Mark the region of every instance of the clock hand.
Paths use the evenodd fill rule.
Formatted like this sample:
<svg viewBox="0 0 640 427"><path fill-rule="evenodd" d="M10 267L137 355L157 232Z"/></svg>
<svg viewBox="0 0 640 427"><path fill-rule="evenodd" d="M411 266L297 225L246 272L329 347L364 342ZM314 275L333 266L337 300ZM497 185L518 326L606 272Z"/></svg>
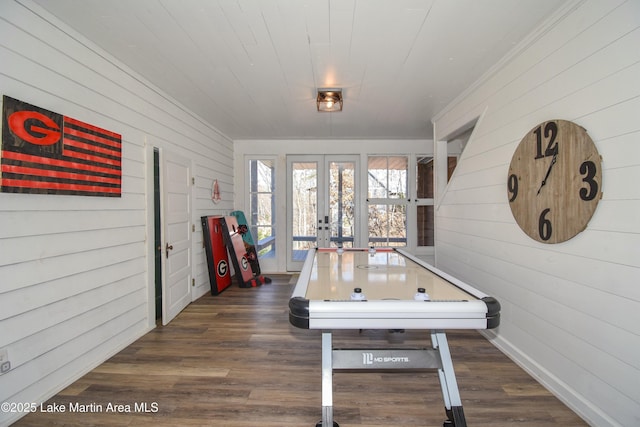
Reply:
<svg viewBox="0 0 640 427"><path fill-rule="evenodd" d="M554 154L551 162L544 178L538 190L537 194L539 194L543 186L546 185L546 182L557 159L557 150Z"/></svg>

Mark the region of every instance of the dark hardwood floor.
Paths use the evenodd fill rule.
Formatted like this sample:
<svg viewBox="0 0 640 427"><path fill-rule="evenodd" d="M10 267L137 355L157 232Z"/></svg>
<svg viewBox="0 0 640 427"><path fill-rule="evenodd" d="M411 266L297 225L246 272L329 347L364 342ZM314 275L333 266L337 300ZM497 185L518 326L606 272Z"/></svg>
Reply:
<svg viewBox="0 0 640 427"><path fill-rule="evenodd" d="M319 331L297 329L289 324L287 303L292 289L287 275L273 275L273 283L257 288L241 289L234 285L218 296L206 295L190 305L167 326L156 328L49 400L44 406L57 404L66 407L66 413L34 412L17 422L15 426L147 426L312 427L321 418L321 343ZM452 331L447 334L468 426L586 426L582 420L475 331ZM446 415L436 372L345 372L334 374L334 414L341 427L363 426L441 426ZM429 331L408 331L403 334L390 334L386 331L365 330L361 334L357 331L339 331L334 334L334 345L339 346L376 346L391 340L395 346L429 346ZM133 412L106 412L110 409Z"/></svg>

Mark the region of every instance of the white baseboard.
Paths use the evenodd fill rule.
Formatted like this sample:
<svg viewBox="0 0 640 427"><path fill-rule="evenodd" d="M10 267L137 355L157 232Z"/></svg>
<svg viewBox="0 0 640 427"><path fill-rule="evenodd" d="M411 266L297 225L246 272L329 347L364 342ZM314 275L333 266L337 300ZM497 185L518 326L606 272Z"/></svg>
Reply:
<svg viewBox="0 0 640 427"><path fill-rule="evenodd" d="M508 341L491 330L484 330L479 332L488 339L491 343L544 387L591 426L606 427L624 427L599 409L596 404L587 400L567 384L558 378L535 361L522 352Z"/></svg>

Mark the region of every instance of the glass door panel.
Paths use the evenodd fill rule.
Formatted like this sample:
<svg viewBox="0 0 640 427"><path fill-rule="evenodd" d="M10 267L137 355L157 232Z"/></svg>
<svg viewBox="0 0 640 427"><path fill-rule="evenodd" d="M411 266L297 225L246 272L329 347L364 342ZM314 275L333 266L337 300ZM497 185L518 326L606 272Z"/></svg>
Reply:
<svg viewBox="0 0 640 427"><path fill-rule="evenodd" d="M318 161L294 161L290 163L291 191L291 236L289 256L290 260L296 263L303 262L307 250L317 246L318 228L316 224L318 216Z"/></svg>
<svg viewBox="0 0 640 427"><path fill-rule="evenodd" d="M329 181L328 204L330 223L330 237L328 242L330 247L353 247L355 232L355 167L356 165L354 161L328 161L327 165L329 174Z"/></svg>
<svg viewBox="0 0 640 427"><path fill-rule="evenodd" d="M287 157L288 179L288 196L289 200L287 218L288 228L287 271L300 271L308 249L319 247L353 247L357 245L356 235L358 212L356 201L356 187L358 179L357 162L358 156L295 155Z"/></svg>

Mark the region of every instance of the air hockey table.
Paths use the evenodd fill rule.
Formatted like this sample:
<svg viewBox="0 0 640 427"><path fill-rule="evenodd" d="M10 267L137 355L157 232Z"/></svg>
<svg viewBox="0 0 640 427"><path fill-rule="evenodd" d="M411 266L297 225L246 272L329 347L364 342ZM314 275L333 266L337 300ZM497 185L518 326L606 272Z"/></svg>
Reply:
<svg viewBox="0 0 640 427"><path fill-rule="evenodd" d="M336 427L340 425L333 419L333 372L337 370L383 370L392 369L415 370L433 370L438 372L447 417L442 426L467 427L445 332L448 329L490 329L499 326L501 306L497 300L402 250L393 248L345 249L317 249L310 249L289 302L289 322L297 328L322 330L322 419L315 427ZM431 348L334 349L332 342L332 331L341 329L373 329L401 332L407 329L430 330Z"/></svg>

